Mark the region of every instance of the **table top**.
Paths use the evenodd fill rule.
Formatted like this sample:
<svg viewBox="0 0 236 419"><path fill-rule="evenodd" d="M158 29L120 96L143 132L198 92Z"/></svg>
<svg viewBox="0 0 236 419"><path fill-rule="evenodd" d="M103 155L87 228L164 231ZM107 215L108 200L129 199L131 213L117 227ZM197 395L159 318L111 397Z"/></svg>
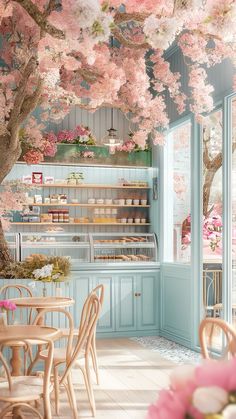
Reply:
<svg viewBox="0 0 236 419"><path fill-rule="evenodd" d="M74 304L74 300L72 298L66 297L24 297L20 298L14 298L9 300L17 305L15 306L22 307L37 308L41 309L48 308L53 308L68 307Z"/></svg>
<svg viewBox="0 0 236 419"><path fill-rule="evenodd" d="M53 327L44 326L36 325L8 325L4 327L0 327L0 341L2 340L9 339L9 341L13 338L22 339L26 339L26 340L35 338L36 336L40 341L40 338L44 338L54 340L58 339L61 335L61 330Z"/></svg>

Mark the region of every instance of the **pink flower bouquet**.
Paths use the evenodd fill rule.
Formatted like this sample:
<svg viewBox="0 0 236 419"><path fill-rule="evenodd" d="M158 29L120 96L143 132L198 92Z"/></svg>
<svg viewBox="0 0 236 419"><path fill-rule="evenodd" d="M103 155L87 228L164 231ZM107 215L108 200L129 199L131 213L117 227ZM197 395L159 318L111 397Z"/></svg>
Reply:
<svg viewBox="0 0 236 419"><path fill-rule="evenodd" d="M9 300L0 300L0 308L3 312L6 311L12 311L16 310L16 305Z"/></svg>
<svg viewBox="0 0 236 419"><path fill-rule="evenodd" d="M234 358L226 362L211 360L205 361L199 366L188 365L178 367L172 372L170 389L161 391L157 402L149 408L147 419L236 419L236 358Z"/></svg>

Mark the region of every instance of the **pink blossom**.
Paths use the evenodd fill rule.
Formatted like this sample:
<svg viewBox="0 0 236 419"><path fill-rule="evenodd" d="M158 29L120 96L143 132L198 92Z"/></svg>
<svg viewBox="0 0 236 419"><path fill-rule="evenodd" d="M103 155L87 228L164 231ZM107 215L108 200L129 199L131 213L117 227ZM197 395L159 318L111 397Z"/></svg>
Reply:
<svg viewBox="0 0 236 419"><path fill-rule="evenodd" d="M13 311L17 309L15 308L17 308L15 304L9 300L0 300L0 308L2 308L2 310Z"/></svg>
<svg viewBox="0 0 236 419"><path fill-rule="evenodd" d="M31 149L24 154L23 158L26 162L27 164L31 165L38 164L44 160L43 154L42 152L37 150Z"/></svg>

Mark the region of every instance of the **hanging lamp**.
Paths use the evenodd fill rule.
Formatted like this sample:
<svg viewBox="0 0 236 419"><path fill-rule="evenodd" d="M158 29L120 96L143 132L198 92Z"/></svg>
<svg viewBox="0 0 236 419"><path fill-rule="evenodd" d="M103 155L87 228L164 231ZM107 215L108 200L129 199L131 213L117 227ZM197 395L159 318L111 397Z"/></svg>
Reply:
<svg viewBox="0 0 236 419"><path fill-rule="evenodd" d="M107 129L108 133L104 138L103 141L104 145L108 146L109 148L109 152L110 154L114 154L117 146L121 145L121 141L118 137L117 134L117 130L115 129L114 128L113 122L114 112L113 108L111 108L111 128Z"/></svg>
<svg viewBox="0 0 236 419"><path fill-rule="evenodd" d="M107 129L108 133L104 138L103 141L104 145L108 146L109 148L109 152L110 154L114 154L117 146L121 145L121 140L118 138L116 129L114 129L114 110L115 109L111 108L111 128ZM111 48L113 48L113 42L114 40L112 35L110 39Z"/></svg>

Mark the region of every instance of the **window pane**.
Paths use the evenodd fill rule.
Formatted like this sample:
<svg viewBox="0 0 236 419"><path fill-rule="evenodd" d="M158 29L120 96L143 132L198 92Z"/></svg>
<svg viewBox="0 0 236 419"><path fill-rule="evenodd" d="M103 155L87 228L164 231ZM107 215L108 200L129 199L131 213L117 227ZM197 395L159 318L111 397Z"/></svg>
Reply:
<svg viewBox="0 0 236 419"><path fill-rule="evenodd" d="M203 125L202 145L203 149L203 183L202 187L203 191L203 284L203 298L204 316L222 317L222 224L222 110L218 110L204 118ZM216 336L214 340L217 349L217 341L221 346L221 339Z"/></svg>
<svg viewBox="0 0 236 419"><path fill-rule="evenodd" d="M165 213L166 220L165 227L165 236L167 236L165 250L165 260L173 262L190 263L191 247L191 231L190 216L191 194L191 167L191 123L189 122L174 129L169 135L167 141L167 161L165 174L167 179L168 190L164 191L167 197Z"/></svg>
<svg viewBox="0 0 236 419"><path fill-rule="evenodd" d="M233 324L236 325L236 151L235 153L236 147L236 99L234 99L232 103L232 154L232 211L232 314Z"/></svg>

